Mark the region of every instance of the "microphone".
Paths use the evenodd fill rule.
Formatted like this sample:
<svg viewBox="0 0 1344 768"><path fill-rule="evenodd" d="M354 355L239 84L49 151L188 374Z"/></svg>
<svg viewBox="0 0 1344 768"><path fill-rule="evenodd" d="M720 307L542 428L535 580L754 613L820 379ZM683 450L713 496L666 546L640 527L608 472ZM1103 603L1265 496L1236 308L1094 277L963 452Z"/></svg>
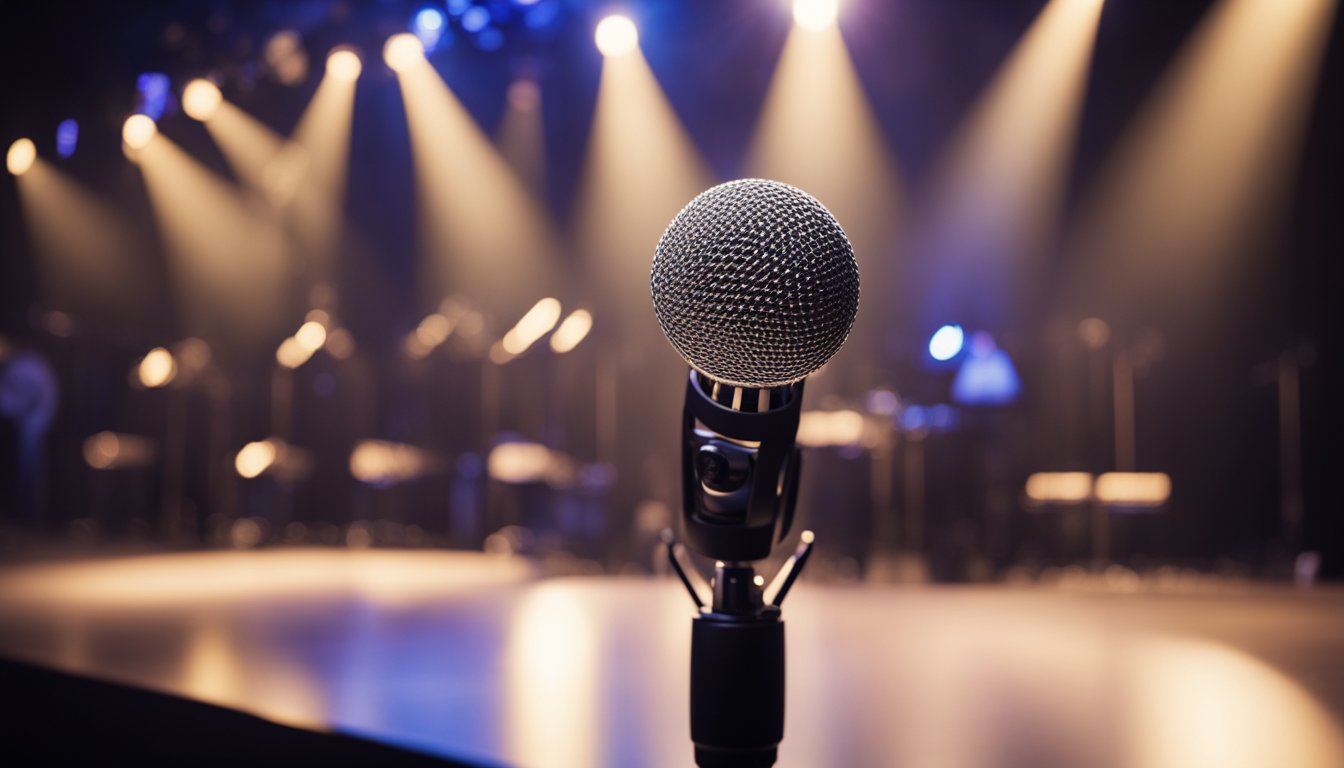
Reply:
<svg viewBox="0 0 1344 768"><path fill-rule="evenodd" d="M837 221L821 203L800 189L774 181L747 179L720 184L697 196L673 219L657 245L652 268L651 290L656 319L672 344L691 366L722 385L750 388L776 388L800 381L821 367L841 348L857 314L860 279L852 247Z"/></svg>
<svg viewBox="0 0 1344 768"><path fill-rule="evenodd" d="M669 560L700 610L692 624L691 731L698 766L773 766L783 734L784 639L780 605L811 552L812 534L804 531L801 545L774 580L769 601L751 562L768 557L773 545L787 536L796 503L801 456L795 445L805 378L823 366L842 346L858 313L859 277L853 250L842 228L822 204L800 189L775 181L748 179L718 185L698 195L673 219L657 244L650 277L654 313L668 340L690 366L683 410L681 532L689 548L717 562L708 606L680 563L675 537L665 535Z"/></svg>

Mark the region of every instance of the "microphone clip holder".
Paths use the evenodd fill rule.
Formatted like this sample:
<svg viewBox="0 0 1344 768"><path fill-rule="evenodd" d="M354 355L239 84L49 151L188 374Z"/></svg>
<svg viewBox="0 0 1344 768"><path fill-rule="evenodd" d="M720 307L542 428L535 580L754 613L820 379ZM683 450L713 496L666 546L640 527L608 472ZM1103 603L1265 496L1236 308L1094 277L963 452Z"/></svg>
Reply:
<svg viewBox="0 0 1344 768"><path fill-rule="evenodd" d="M804 382L768 389L743 388L720 384L692 369L688 379L683 412L682 468L683 532L689 548L712 559L733 562L755 561L768 557L774 544L785 537L791 525L797 497L801 455L794 443L801 412Z"/></svg>

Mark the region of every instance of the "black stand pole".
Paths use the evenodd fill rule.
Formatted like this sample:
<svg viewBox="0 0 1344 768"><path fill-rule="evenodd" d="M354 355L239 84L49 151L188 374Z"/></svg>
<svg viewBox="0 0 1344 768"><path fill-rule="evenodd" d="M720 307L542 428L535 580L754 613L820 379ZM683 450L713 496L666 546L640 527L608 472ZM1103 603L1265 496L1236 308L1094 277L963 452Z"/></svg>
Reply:
<svg viewBox="0 0 1344 768"><path fill-rule="evenodd" d="M781 570L772 586L773 598L767 603L762 580L748 563L717 563L710 606L706 606L679 559L675 542L669 530L665 535L669 560L701 612L692 622L690 721L696 763L703 768L765 768L774 764L783 734L784 710L784 626L779 608L810 553L813 540L810 530L803 533L802 544Z"/></svg>

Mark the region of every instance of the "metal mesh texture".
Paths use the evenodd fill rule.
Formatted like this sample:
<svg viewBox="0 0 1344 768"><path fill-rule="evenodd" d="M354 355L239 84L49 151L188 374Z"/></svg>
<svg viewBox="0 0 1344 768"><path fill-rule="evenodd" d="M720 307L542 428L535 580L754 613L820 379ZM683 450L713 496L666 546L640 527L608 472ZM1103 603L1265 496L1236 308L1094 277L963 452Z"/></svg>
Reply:
<svg viewBox="0 0 1344 768"><path fill-rule="evenodd" d="M749 387L778 387L801 380L823 366L842 346L857 314L860 279L853 250L844 232L828 210L809 194L783 183L750 178L722 184L699 194L673 219L659 241L652 264L651 291L656 318L670 342L692 367L724 384Z"/></svg>

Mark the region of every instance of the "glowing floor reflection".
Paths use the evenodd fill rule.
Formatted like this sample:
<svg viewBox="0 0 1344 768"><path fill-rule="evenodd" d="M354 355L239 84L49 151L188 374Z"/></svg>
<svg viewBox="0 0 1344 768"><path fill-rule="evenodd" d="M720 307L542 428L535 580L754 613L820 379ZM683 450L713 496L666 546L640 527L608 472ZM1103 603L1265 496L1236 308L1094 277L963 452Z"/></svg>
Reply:
<svg viewBox="0 0 1344 768"><path fill-rule="evenodd" d="M687 696L691 605L672 582L629 578L535 579L525 562L465 553L304 550L170 555L0 569L0 655L227 705L288 724L340 730L460 759L524 766L683 766L691 764ZM803 584L787 605L786 731L779 766L1074 766L1168 768L1344 765L1344 671L1336 661L1344 641L1344 592L1253 589L1235 595L1111 594L1021 588L920 590Z"/></svg>

